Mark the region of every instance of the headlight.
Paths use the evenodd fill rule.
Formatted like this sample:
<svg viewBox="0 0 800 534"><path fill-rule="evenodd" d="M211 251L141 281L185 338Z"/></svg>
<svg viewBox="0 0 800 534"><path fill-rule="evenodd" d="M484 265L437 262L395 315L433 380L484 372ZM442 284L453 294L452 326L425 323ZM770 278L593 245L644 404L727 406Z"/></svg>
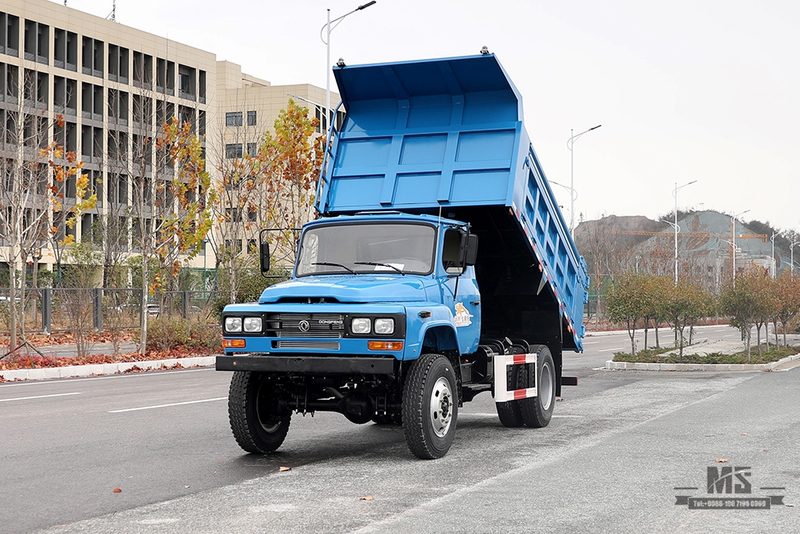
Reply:
<svg viewBox="0 0 800 534"><path fill-rule="evenodd" d="M224 324L226 332L242 332L242 317L226 317Z"/></svg>
<svg viewBox="0 0 800 534"><path fill-rule="evenodd" d="M376 334L389 335L394 333L394 318L376 318L374 328Z"/></svg>
<svg viewBox="0 0 800 534"><path fill-rule="evenodd" d="M371 331L371 320L368 318L354 318L351 322L351 330L353 334L369 334Z"/></svg>
<svg viewBox="0 0 800 534"><path fill-rule="evenodd" d="M261 332L262 328L262 319L259 317L245 317L243 323L243 330L250 333L255 332Z"/></svg>

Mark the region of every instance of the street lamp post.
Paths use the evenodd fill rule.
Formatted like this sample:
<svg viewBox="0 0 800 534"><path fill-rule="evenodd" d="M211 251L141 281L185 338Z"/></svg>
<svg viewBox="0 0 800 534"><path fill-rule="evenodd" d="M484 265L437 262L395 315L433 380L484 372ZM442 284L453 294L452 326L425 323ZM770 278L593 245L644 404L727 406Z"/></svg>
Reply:
<svg viewBox="0 0 800 534"><path fill-rule="evenodd" d="M355 9L335 19L331 20L330 15L330 9L327 9L327 22L320 30L320 37L327 49L326 80L326 130L330 132L330 123L332 119L331 114L331 105L330 76L331 70L330 47L330 36L333 29L345 18L351 14L371 6L375 4L377 0L373 0L359 6ZM322 33L323 29L326 29L326 38L323 38ZM334 22L335 24L331 26Z"/></svg>
<svg viewBox="0 0 800 534"><path fill-rule="evenodd" d="M776 234L773 230L770 240L771 240L771 254L770 265L771 277L775 280L777 268L777 264L775 260L775 240Z"/></svg>
<svg viewBox="0 0 800 534"><path fill-rule="evenodd" d="M207 248L208 240L204 238L202 242L203 250L203 259L204 263L203 268L203 290L206 291L207 289Z"/></svg>
<svg viewBox="0 0 800 534"><path fill-rule="evenodd" d="M574 202L575 198L574 179L574 154L573 150L574 142L581 136L602 126L603 125L597 125L582 132L577 135L573 134L574 130L570 129L571 135L567 142L567 146L570 152L571 165L570 182L571 197L570 204L570 232L572 232L574 228Z"/></svg>
<svg viewBox="0 0 800 534"><path fill-rule="evenodd" d="M749 209L732 216L731 215L732 238L731 242L732 248L732 283L735 288L736 270L735 266L736 252L735 226L736 218L750 211Z"/></svg>
<svg viewBox="0 0 800 534"><path fill-rule="evenodd" d="M674 283L676 287L678 283L678 238L679 228L677 220L677 194L680 189L697 182L697 179L680 186L675 181L675 187L673 191L674 203L674 222L673 226L674 230L674 260L675 264L674 277Z"/></svg>

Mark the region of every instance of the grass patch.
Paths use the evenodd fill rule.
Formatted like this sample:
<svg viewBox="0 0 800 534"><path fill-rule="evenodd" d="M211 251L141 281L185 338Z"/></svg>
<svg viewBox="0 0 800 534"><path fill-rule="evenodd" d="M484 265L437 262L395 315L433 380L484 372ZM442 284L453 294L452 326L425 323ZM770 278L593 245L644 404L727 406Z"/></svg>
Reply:
<svg viewBox="0 0 800 534"><path fill-rule="evenodd" d="M652 349L641 350L634 357L629 353L618 352L614 354L613 362L652 363L723 364L761 364L774 362L791 355L797 354L800 350L796 347L776 347L771 345L769 350L762 349L762 355L759 359L757 347L751 348L751 356L748 360L746 351L731 354L711 353L706 355L690 354L691 347L684 347L684 354L681 358L675 354L668 354L676 349L672 348Z"/></svg>

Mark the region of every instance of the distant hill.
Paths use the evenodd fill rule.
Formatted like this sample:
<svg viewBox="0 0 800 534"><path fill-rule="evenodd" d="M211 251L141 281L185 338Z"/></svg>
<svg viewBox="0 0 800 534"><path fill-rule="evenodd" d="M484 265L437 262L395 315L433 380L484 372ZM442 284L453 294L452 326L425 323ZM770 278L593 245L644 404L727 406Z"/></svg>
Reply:
<svg viewBox="0 0 800 534"><path fill-rule="evenodd" d="M732 235L732 221L729 215L710 210L679 213L678 255L680 276L688 275L716 287L730 275L731 265L735 262L737 272L756 264L768 270L774 264L778 272L789 267L789 240L777 235L773 257L772 229L766 224L756 221L745 224L737 220L735 224L735 239ZM611 216L600 219L581 222L574 231L574 239L579 252L586 258L591 275L606 276L632 269L662 275L675 274L675 239L673 225L641 216ZM732 254L733 240L736 246L735 260Z"/></svg>

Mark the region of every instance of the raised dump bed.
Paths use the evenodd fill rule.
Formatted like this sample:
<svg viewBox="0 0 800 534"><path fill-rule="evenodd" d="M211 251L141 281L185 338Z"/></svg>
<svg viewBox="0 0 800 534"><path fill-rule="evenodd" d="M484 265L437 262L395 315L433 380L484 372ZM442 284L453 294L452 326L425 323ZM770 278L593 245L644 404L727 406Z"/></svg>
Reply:
<svg viewBox="0 0 800 534"><path fill-rule="evenodd" d="M519 336L558 341L566 349L582 351L583 313L588 287L586 264L577 251L523 124L522 98L494 55L488 55L342 67L333 70L347 115L340 131L334 131L317 195L317 209L326 216L393 210L411 213L426 213L469 222L480 240L476 274L482 297L484 336ZM558 308L559 324L553 324L553 308Z"/></svg>

